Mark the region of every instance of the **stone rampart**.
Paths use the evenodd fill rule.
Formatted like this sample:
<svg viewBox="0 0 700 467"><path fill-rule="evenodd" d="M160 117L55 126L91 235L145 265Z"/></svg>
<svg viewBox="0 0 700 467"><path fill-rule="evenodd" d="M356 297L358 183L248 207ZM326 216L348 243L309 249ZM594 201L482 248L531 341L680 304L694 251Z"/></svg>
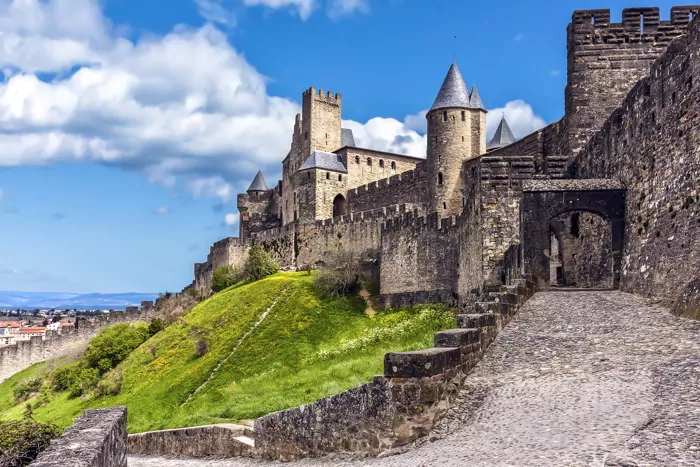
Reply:
<svg viewBox="0 0 700 467"><path fill-rule="evenodd" d="M427 189L425 163L419 163L416 169L407 171L348 191L347 196L347 202L348 212L355 213L374 210L402 204L412 204L421 206L425 205Z"/></svg>
<svg viewBox="0 0 700 467"><path fill-rule="evenodd" d="M127 407L114 407L108 409L88 410L70 427L31 463L31 467L127 467Z"/></svg>
<svg viewBox="0 0 700 467"><path fill-rule="evenodd" d="M700 21L696 18L692 23L688 34L672 42L665 53L653 65L649 76L638 83L629 93L621 106L605 122L600 130L581 151L571 167L572 175L582 178L617 178L627 187L624 249L622 255L622 273L620 285L622 290L662 299L680 315L698 316L700 308L700 239L696 233L700 224L700 73ZM688 14L677 13L677 21L686 21Z"/></svg>
<svg viewBox="0 0 700 467"><path fill-rule="evenodd" d="M410 306L421 303L442 303L452 306L457 306L457 280L459 260L458 224L459 216L441 219L434 213L424 217L418 217L416 213L408 212L401 216L387 221L381 231L380 293L382 305L392 307Z"/></svg>
<svg viewBox="0 0 700 467"><path fill-rule="evenodd" d="M435 335L435 347L420 351L385 354L384 375L375 377L371 382L311 404L270 414L255 420L255 457L286 461L338 452L363 453L377 455L406 445L427 434L453 404L466 375L478 362L486 349L519 308L534 291L534 284L519 278L502 293L491 294L489 302L477 302L474 308L475 313L459 315L457 320L459 328L440 332Z"/></svg>
<svg viewBox="0 0 700 467"><path fill-rule="evenodd" d="M94 318L94 322L79 318L77 327L69 327L63 328L60 334L55 331L47 330L44 338L37 336L32 337L27 341L18 341L13 345L0 347L0 382L1 382L18 372L36 363L47 360L69 355L83 348L90 338L94 337L101 328L122 322L149 320L154 316L154 310L151 306L141 311L115 312Z"/></svg>

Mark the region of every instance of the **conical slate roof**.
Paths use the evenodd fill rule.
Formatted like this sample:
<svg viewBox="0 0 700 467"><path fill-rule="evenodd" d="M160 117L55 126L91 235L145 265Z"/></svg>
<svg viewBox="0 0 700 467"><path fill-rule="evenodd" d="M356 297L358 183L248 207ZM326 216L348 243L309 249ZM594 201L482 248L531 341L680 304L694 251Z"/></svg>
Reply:
<svg viewBox="0 0 700 467"><path fill-rule="evenodd" d="M490 150L504 147L509 145L515 142L516 140L504 116L503 116L501 121L492 139L487 146L487 150Z"/></svg>
<svg viewBox="0 0 700 467"><path fill-rule="evenodd" d="M249 192L254 191L268 191L269 189L266 183L262 172L259 170L256 175L253 181L249 187L247 191Z"/></svg>
<svg viewBox="0 0 700 467"><path fill-rule="evenodd" d="M434 110L444 108L470 108L470 98L468 89L464 82L462 75L456 63L453 61L436 98L430 110Z"/></svg>
<svg viewBox="0 0 700 467"><path fill-rule="evenodd" d="M486 110L483 103L478 90L474 85L470 97L470 107L475 109Z"/></svg>

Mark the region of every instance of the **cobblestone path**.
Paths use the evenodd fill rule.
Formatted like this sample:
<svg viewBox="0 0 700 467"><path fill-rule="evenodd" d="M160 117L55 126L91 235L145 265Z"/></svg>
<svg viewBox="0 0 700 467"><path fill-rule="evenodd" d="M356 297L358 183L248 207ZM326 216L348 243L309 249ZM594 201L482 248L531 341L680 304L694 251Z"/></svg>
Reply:
<svg viewBox="0 0 700 467"><path fill-rule="evenodd" d="M639 297L619 292L591 292L538 292L500 335L471 374L456 406L430 436L401 454L375 459L355 459L337 456L300 462L289 465L455 466L700 466L700 322L681 319ZM219 467L265 465L259 461L239 459L213 461L146 458L130 458L130 467Z"/></svg>

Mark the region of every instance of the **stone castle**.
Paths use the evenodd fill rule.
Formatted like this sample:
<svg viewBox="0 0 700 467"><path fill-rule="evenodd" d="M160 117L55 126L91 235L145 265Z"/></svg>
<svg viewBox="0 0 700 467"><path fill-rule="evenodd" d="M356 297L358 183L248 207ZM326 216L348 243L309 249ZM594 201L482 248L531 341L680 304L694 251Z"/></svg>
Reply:
<svg viewBox="0 0 700 467"><path fill-rule="evenodd" d="M207 261L195 265L194 288L208 294L213 270L221 266L242 264L251 245L260 243L284 268L318 267L326 261L328 253L342 247L356 252L369 272L378 280L382 302L390 307L437 301L468 310L486 293L508 282L517 274L530 274L540 289L558 285L616 288L664 300L680 314L694 314L700 307L700 244L697 233L700 223L700 125L697 78L700 73L697 20L689 27L700 6L672 7L669 20L661 20L659 8L627 8L620 23L611 22L609 10L575 11L567 29L568 73L563 118L516 142L504 119L490 142L486 141L486 112L477 88L468 89L456 63L452 64L427 116L427 155L420 158L356 147L352 132L341 127L341 94L310 88L302 94L302 113L296 117L290 150L283 162L282 180L270 189L259 171L246 193L238 195L241 236L214 243Z"/></svg>

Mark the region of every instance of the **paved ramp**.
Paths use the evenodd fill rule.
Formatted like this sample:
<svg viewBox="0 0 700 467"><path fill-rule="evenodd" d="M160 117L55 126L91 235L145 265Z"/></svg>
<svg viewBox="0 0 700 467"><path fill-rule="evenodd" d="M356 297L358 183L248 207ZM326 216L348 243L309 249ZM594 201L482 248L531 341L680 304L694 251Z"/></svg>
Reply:
<svg viewBox="0 0 700 467"><path fill-rule="evenodd" d="M676 318L668 310L651 305L645 299L619 292L602 291L574 292L537 293L501 334L469 377L457 405L429 437L403 454L376 459L355 459L340 457L310 460L288 465L455 466L700 466L700 322ZM213 461L130 458L129 467L215 467L267 465L263 462L243 459Z"/></svg>

